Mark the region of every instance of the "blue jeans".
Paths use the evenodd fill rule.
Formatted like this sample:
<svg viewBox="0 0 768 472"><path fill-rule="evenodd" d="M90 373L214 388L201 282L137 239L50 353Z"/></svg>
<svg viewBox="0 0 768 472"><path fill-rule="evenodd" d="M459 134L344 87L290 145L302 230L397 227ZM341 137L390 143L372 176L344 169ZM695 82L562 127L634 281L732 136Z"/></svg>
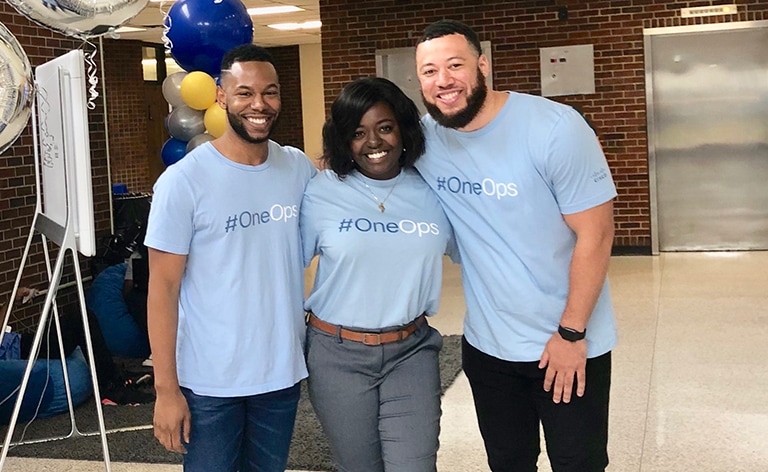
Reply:
<svg viewBox="0 0 768 472"><path fill-rule="evenodd" d="M200 396L185 388L181 389L187 401L191 416L191 430L190 443L185 445L188 452L183 457L184 472L237 472L285 472L300 392L299 383L293 386L282 390L252 396L227 398Z"/></svg>

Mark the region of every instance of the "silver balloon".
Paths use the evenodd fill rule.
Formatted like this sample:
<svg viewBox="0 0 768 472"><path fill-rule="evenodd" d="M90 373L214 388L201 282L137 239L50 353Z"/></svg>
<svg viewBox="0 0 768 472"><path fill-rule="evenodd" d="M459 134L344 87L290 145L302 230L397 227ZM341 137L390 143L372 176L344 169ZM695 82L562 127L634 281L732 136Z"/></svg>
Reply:
<svg viewBox="0 0 768 472"><path fill-rule="evenodd" d="M167 102L174 108L183 106L185 105L180 93L181 83L188 73L184 71L180 71L169 75L165 78L162 84L162 93Z"/></svg>
<svg viewBox="0 0 768 472"><path fill-rule="evenodd" d="M206 133L202 133L195 136L188 141L186 148L186 152L188 153L195 148L204 143L211 141L215 139L212 135Z"/></svg>
<svg viewBox="0 0 768 472"><path fill-rule="evenodd" d="M16 39L4 25L0 22L0 153L4 152L18 137L25 128L31 114L34 91L34 85L30 63L23 49Z"/></svg>
<svg viewBox="0 0 768 472"><path fill-rule="evenodd" d="M84 38L98 36L112 32L118 27L138 14L147 4L149 0L5 0L20 13L29 19L51 29L66 35Z"/></svg>
<svg viewBox="0 0 768 472"><path fill-rule="evenodd" d="M204 111L195 110L187 106L183 106L174 109L168 116L168 131L171 136L179 140L187 142L197 135L205 132L204 117Z"/></svg>

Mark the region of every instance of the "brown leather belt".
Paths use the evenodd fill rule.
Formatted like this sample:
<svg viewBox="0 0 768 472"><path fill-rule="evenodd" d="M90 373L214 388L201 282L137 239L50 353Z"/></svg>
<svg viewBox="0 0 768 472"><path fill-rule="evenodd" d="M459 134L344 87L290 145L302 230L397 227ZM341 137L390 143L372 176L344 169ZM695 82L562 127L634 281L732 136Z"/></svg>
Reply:
<svg viewBox="0 0 768 472"><path fill-rule="evenodd" d="M390 331L379 333L370 333L350 330L324 321L315 316L312 312L308 312L308 324L324 332L341 338L347 340L358 342L371 346L375 346L400 341L405 339L416 331L418 327L426 322L426 315L422 314L410 323L395 331Z"/></svg>

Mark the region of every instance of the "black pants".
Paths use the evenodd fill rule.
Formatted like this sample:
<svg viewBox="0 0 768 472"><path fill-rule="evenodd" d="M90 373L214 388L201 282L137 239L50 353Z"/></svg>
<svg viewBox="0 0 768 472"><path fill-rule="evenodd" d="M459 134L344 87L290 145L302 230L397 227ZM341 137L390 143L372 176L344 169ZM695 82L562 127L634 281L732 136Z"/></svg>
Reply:
<svg viewBox="0 0 768 472"><path fill-rule="evenodd" d="M147 292L136 288L134 288L124 295L124 299L129 313L134 320L143 336L148 337L147 316Z"/></svg>
<svg viewBox="0 0 768 472"><path fill-rule="evenodd" d="M88 320L94 357L95 368L100 386L103 388L118 377L118 371L102 334L97 318L92 312L88 311ZM75 308L60 314L60 322L64 355L69 356L76 347L80 346L89 363L85 334L84 326L79 309ZM43 332L40 350L37 359L60 359L60 353L56 325L51 311L48 322L51 327ZM35 331L22 333L21 342L21 358L25 359L29 358L35 335Z"/></svg>
<svg viewBox="0 0 768 472"><path fill-rule="evenodd" d="M553 472L603 472L607 464L608 412L611 366L611 352L587 361L586 372L586 391L583 397L573 395L570 403L554 404L551 392L543 391L544 369L538 369L538 362L509 362L488 355L471 346L464 337L462 347L463 367L471 386L480 429L484 441L490 467L493 472L535 472L540 451L539 423L543 426L548 454Z"/></svg>

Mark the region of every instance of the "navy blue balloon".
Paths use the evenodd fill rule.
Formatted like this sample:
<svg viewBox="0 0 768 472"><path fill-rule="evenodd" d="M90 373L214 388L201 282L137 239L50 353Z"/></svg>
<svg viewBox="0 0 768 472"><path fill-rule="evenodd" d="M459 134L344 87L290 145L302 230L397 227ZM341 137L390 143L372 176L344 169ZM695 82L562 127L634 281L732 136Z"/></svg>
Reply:
<svg viewBox="0 0 768 472"><path fill-rule="evenodd" d="M253 24L246 8L240 0L182 0L172 4L165 21L168 28L166 35L171 44L170 51L172 56L181 67L188 72L195 71L203 71L214 77L220 73L220 63L227 51L239 45L252 43L253 37Z"/></svg>
<svg viewBox="0 0 768 472"><path fill-rule="evenodd" d="M174 138L169 138L163 145L161 151L161 158L163 163L167 166L169 166L179 161L185 156L186 152L187 142Z"/></svg>

